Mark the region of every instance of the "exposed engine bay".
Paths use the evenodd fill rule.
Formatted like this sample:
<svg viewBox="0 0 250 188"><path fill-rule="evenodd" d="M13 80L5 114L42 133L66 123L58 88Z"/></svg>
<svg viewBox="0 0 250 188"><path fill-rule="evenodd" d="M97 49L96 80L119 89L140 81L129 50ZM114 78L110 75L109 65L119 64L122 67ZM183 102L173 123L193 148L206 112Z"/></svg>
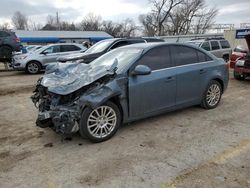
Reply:
<svg viewBox="0 0 250 188"><path fill-rule="evenodd" d="M38 110L38 117L36 122L37 126L43 128L50 127L56 132L65 135L70 135L78 131L79 127L81 112L86 105L93 107L109 96L113 95L115 91L106 85L106 84L112 80L115 74L115 63L110 67L91 67L90 65L82 64L75 64L71 63L67 64L62 64L58 63L47 67L45 75L38 80L34 93L31 97L32 101Z"/></svg>

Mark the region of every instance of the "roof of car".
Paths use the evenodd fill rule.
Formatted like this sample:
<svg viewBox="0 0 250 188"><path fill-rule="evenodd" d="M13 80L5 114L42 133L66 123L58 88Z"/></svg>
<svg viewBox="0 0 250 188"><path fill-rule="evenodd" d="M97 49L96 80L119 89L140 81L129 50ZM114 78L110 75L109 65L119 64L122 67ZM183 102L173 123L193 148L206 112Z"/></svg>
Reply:
<svg viewBox="0 0 250 188"><path fill-rule="evenodd" d="M210 37L206 38L198 38L192 39L189 41L187 42L193 42L191 41L197 42L197 41L201 42L213 40L227 40L225 38L221 37Z"/></svg>
<svg viewBox="0 0 250 188"><path fill-rule="evenodd" d="M152 43L138 43L125 46L119 48L135 48L148 49L159 46L168 45L175 45L186 46L193 47L195 46L185 43L176 43L160 42L156 42Z"/></svg>
<svg viewBox="0 0 250 188"><path fill-rule="evenodd" d="M156 42L152 43L138 43L125 46L119 48L121 49L132 48L136 48L141 49L145 51L149 50L155 47L158 47L166 45L173 45L184 46L194 48L198 50L200 50L207 54L207 53L208 52L203 49L191 44L185 43L176 43L160 42Z"/></svg>

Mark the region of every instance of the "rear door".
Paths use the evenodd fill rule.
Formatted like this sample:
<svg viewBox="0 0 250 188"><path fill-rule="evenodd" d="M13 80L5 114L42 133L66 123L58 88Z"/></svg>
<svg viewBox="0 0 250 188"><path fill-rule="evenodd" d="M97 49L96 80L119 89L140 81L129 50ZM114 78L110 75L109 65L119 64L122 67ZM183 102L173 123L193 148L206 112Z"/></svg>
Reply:
<svg viewBox="0 0 250 188"><path fill-rule="evenodd" d="M58 55L60 56L67 55L78 52L82 49L81 48L75 45L71 44L66 44L68 45L61 45L60 52Z"/></svg>
<svg viewBox="0 0 250 188"><path fill-rule="evenodd" d="M200 102L203 91L203 82L205 77L207 73L207 68L206 61L207 61L206 57L204 53L199 51L194 48L186 46L176 45L172 45L171 47L171 51L172 61L174 62L175 66L177 82L176 81L177 86L176 93L176 105L188 105Z"/></svg>
<svg viewBox="0 0 250 188"><path fill-rule="evenodd" d="M223 54L222 56L222 51L220 47L220 45L218 41L210 41L211 47L211 53L217 57L220 58L222 58Z"/></svg>
<svg viewBox="0 0 250 188"><path fill-rule="evenodd" d="M175 106L176 83L175 72L171 67L170 50L168 46L162 46L152 49L145 54L134 66L139 65L145 65L151 68L152 72L148 75L139 75L135 76L131 75L129 77L129 109L130 117L133 119L149 115L156 112Z"/></svg>

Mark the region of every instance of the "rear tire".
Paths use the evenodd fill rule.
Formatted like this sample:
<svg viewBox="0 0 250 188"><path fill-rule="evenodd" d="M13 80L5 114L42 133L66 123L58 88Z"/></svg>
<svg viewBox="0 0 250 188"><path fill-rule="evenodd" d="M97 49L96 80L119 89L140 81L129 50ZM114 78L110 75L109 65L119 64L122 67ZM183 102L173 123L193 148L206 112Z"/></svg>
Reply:
<svg viewBox="0 0 250 188"><path fill-rule="evenodd" d="M204 94L203 97L202 101L201 106L206 109L213 109L217 107L221 99L222 93L222 88L221 84L217 81L216 80L212 80L208 85Z"/></svg>
<svg viewBox="0 0 250 188"><path fill-rule="evenodd" d="M41 67L40 63L35 61L30 61L32 62L27 63L26 68L26 72L30 74L38 74L40 72L41 68Z"/></svg>
<svg viewBox="0 0 250 188"><path fill-rule="evenodd" d="M89 107L88 107L83 110L80 122L80 130L79 128L80 135L84 138L88 137L87 138L92 142L96 143L105 141L111 138L117 131L121 123L121 114L119 108L113 103L109 101L93 109Z"/></svg>
<svg viewBox="0 0 250 188"><path fill-rule="evenodd" d="M244 74L240 74L239 72L234 71L234 78L237 80L245 80L245 75Z"/></svg>

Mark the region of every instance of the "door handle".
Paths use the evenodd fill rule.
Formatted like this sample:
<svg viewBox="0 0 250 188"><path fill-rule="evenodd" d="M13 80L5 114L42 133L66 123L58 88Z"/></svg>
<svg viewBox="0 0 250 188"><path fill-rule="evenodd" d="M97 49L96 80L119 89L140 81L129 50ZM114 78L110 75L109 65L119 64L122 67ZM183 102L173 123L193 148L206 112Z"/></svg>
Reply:
<svg viewBox="0 0 250 188"><path fill-rule="evenodd" d="M203 74L207 72L205 69L200 69L200 74Z"/></svg>
<svg viewBox="0 0 250 188"><path fill-rule="evenodd" d="M166 82L170 82L175 80L175 77L171 77L173 76L169 77L164 81Z"/></svg>

